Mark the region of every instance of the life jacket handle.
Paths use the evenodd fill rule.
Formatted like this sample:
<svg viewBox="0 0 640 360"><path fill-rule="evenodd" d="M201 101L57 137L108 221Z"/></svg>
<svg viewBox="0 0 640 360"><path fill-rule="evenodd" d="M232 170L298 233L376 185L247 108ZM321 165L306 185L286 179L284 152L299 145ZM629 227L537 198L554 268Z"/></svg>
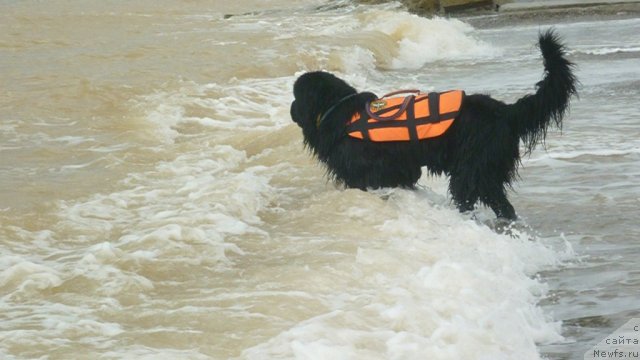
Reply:
<svg viewBox="0 0 640 360"><path fill-rule="evenodd" d="M394 120L399 117L403 113L404 113L406 109L411 101L416 96L411 95L405 97L403 101L398 110L394 113L390 115L386 116L379 115L374 113L371 109L371 102L366 102L365 107L366 111L370 118L380 121L387 121ZM400 92L394 92L383 96L383 98L394 94L402 93L408 91L402 91ZM373 101L380 101L380 99Z"/></svg>
<svg viewBox="0 0 640 360"><path fill-rule="evenodd" d="M386 94L379 99L381 99L387 97L404 93L413 93L417 94L421 93L421 91L416 89L406 89L404 90L400 90L396 91Z"/></svg>

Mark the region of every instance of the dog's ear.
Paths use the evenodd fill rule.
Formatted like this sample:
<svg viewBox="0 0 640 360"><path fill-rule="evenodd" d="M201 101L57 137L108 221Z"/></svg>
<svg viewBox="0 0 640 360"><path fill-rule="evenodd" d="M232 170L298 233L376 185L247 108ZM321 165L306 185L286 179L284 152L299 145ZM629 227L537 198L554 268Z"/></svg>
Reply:
<svg viewBox="0 0 640 360"><path fill-rule="evenodd" d="M294 96L296 100L303 100L309 97L316 97L319 95L322 85L325 81L322 79L329 75L325 73L318 71L314 72L308 72L302 75L298 78L294 84L293 90Z"/></svg>
<svg viewBox="0 0 640 360"><path fill-rule="evenodd" d="M296 81L294 85L293 91L295 99L301 99L311 97L332 100L333 97L341 97L351 93L356 92L356 90L341 79L330 73L322 71L316 71L312 72L308 72L300 76Z"/></svg>

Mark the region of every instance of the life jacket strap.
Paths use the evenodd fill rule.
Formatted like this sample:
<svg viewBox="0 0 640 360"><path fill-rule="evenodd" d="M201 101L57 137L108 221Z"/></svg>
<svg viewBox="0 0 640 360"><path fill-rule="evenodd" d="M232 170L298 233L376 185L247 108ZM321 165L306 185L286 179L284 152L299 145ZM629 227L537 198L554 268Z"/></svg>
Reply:
<svg viewBox="0 0 640 360"><path fill-rule="evenodd" d="M372 106L370 101L365 104L365 109L370 118L380 121L388 121L397 119L400 116L409 108L411 108L413 105L412 99L414 99L414 96L406 96L396 112L392 114L387 116L383 116L379 114L377 114L371 110ZM379 99L374 101L379 101Z"/></svg>
<svg viewBox="0 0 640 360"><path fill-rule="evenodd" d="M356 92L345 96L332 105L324 114L319 114L316 120L316 127L319 128L321 123L326 119L326 117L340 105L347 100L360 94Z"/></svg>
<svg viewBox="0 0 640 360"><path fill-rule="evenodd" d="M361 111L359 115L361 120L353 123L349 126L353 131L357 131L361 133L362 139L369 141L371 140L369 132L369 125L368 121L370 118L369 111ZM368 103L364 106L368 108Z"/></svg>
<svg viewBox="0 0 640 360"><path fill-rule="evenodd" d="M412 144L417 144L419 139L418 138L417 127L415 113L415 106L414 108L415 100L415 96L411 95L404 100L409 99L409 103L406 109L407 114L406 115L406 124L409 134L409 139Z"/></svg>
<svg viewBox="0 0 640 360"><path fill-rule="evenodd" d="M429 122L435 123L441 121L440 106L440 93L436 92L431 92L428 94L429 110Z"/></svg>
<svg viewBox="0 0 640 360"><path fill-rule="evenodd" d="M414 89L406 89L404 90L400 90L388 93L381 97L381 99L387 97L394 96L392 95L397 95L405 93L409 93L420 94L421 92L420 90Z"/></svg>

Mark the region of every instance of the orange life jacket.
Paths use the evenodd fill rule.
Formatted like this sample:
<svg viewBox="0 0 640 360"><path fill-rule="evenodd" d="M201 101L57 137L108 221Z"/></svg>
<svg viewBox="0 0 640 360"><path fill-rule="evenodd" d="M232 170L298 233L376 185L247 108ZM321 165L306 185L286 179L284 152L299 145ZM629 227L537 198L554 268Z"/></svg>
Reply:
<svg viewBox="0 0 640 360"><path fill-rule="evenodd" d="M442 135L450 126L459 112L464 94L462 90L453 90L445 92L424 94L414 90L410 90L418 94L401 97L385 97L408 91L401 91L388 94L365 105L366 109L353 115L347 126L348 135L355 138L377 142L404 141L415 141Z"/></svg>

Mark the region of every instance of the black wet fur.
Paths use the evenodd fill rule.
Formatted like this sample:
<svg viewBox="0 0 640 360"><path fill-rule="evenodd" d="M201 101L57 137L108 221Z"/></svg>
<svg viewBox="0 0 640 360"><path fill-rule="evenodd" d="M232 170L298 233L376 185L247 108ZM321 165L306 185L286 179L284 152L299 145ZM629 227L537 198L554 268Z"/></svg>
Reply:
<svg viewBox="0 0 640 360"><path fill-rule="evenodd" d="M302 128L305 144L327 167L329 176L345 186L364 190L385 187L413 188L421 176L421 167L426 166L430 174L450 176L449 190L456 205L461 212L472 210L478 201L490 207L499 218L513 220L517 218L514 208L508 200L506 192L516 178L521 155L518 142L523 142L526 155L539 143L544 142L549 124L561 128L563 118L568 109L570 99L576 92L576 79L573 73L573 64L565 58L565 49L552 29L539 35L539 45L544 60L545 76L537 85L536 93L524 96L513 104L507 104L483 94L465 95L459 114L449 129L441 136L419 141L416 145L409 142L372 142L349 137L345 127L352 114L363 109L367 102L378 97L373 93L364 92L340 102L346 96L358 91L331 73L317 71L303 74L295 82L293 91L295 98L291 105L291 118ZM323 114L327 115L317 127L318 120ZM337 103L339 104L329 113L325 112Z"/></svg>

